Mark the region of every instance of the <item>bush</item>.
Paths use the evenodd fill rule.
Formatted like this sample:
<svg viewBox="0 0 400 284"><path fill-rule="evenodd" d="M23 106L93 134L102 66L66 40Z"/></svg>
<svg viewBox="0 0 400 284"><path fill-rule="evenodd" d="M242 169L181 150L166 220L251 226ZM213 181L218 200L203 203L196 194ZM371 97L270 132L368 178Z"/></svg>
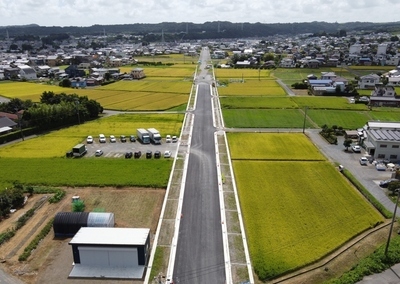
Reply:
<svg viewBox="0 0 400 284"><path fill-rule="evenodd" d="M58 189L55 193L50 199L49 197L49 203L57 203L62 200L66 193L64 190Z"/></svg>
<svg viewBox="0 0 400 284"><path fill-rule="evenodd" d="M72 212L84 212L85 208L85 204L84 201L80 200L79 200L72 202Z"/></svg>

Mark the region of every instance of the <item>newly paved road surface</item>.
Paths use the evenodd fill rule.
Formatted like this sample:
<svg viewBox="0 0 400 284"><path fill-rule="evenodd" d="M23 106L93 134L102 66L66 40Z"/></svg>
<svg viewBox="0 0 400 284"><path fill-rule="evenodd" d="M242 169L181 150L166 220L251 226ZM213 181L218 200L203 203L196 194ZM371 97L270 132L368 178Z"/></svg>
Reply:
<svg viewBox="0 0 400 284"><path fill-rule="evenodd" d="M219 284L225 283L225 273L220 209L218 190L216 159L214 141L214 134L215 128L213 127L210 83L199 83L193 128L190 152L182 211L182 218L180 226L173 277L174 284L181 283L202 284L206 283ZM204 73L199 74L201 81L212 79Z"/></svg>

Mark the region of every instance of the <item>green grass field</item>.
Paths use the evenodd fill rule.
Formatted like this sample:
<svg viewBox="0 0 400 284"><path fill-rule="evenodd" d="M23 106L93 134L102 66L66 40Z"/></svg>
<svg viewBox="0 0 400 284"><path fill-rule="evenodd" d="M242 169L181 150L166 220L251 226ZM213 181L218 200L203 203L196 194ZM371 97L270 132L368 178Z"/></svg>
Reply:
<svg viewBox="0 0 400 284"><path fill-rule="evenodd" d="M335 125L343 127L345 129L356 129L364 126L367 121L373 120L368 111L352 111L330 110L314 110L310 109L312 110L308 110L307 114L320 128L324 125Z"/></svg>
<svg viewBox="0 0 400 284"><path fill-rule="evenodd" d="M353 237L383 221L382 217L339 173L318 151L304 134L284 134L230 133L228 137L246 230L249 248L254 269L261 280L266 280L316 261L342 245Z"/></svg>
<svg viewBox="0 0 400 284"><path fill-rule="evenodd" d="M264 70L254 69L238 69L226 68L228 69L222 68L216 68L215 71L215 76L217 80L226 79L245 79L243 80L252 79L257 79L257 81L260 77L260 80L271 79L271 72L272 71L263 69Z"/></svg>
<svg viewBox="0 0 400 284"><path fill-rule="evenodd" d="M226 127L243 128L303 128L304 114L300 110L292 109L283 110L273 109L223 109L223 116ZM306 128L312 127L308 120L306 122Z"/></svg>
<svg viewBox="0 0 400 284"><path fill-rule="evenodd" d="M272 80L265 80L261 81L253 79L250 80L245 80L244 83L238 82L233 82L228 84L227 86L219 87L218 90L220 96L283 96L287 94L285 92L276 81Z"/></svg>
<svg viewBox="0 0 400 284"><path fill-rule="evenodd" d="M226 97L220 97L220 101L222 109L291 109L298 108L298 104L290 97L264 97L266 96L258 97L235 97L230 96Z"/></svg>
<svg viewBox="0 0 400 284"><path fill-rule="evenodd" d="M12 184L15 181L28 185L63 186L95 186L99 187L106 186L115 186L120 187L124 186L153 187L165 188L167 185L172 164L172 160L166 159L153 159L149 160L145 159L135 160L137 159L95 158L68 159L58 158L1 158L0 169L2 173L2 185Z"/></svg>
<svg viewBox="0 0 400 284"><path fill-rule="evenodd" d="M8 145L0 148L0 158L59 158L64 157L66 152L70 150L75 145L84 141L89 134L96 137L101 133L105 134L106 136L113 135L117 137L120 135L128 135L135 134L137 128L149 128L153 127L159 130L161 134L166 133L179 136L183 119L183 114L122 114L84 123L80 125L67 128L58 131L54 131L44 135L18 143Z"/></svg>

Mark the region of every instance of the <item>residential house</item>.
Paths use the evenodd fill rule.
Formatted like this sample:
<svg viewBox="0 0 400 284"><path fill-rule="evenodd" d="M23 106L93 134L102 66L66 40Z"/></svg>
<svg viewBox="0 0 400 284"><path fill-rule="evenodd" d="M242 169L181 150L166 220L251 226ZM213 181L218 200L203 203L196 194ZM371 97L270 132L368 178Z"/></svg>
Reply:
<svg viewBox="0 0 400 284"><path fill-rule="evenodd" d="M69 75L70 78L80 77L84 77L86 74L84 70L80 69L79 69L77 65L70 65L65 69L65 73Z"/></svg>
<svg viewBox="0 0 400 284"><path fill-rule="evenodd" d="M132 68L131 75L133 79L141 79L146 77L146 76L143 69L141 68L134 68L133 70Z"/></svg>
<svg viewBox="0 0 400 284"><path fill-rule="evenodd" d="M284 68L293 68L295 67L295 63L293 59L294 58L283 58L280 63L279 66L279 67Z"/></svg>
<svg viewBox="0 0 400 284"><path fill-rule="evenodd" d="M400 76L396 76L398 77L389 77L388 80L388 85L399 86L400 86Z"/></svg>
<svg viewBox="0 0 400 284"><path fill-rule="evenodd" d="M321 72L321 80L332 80L338 76L334 73L336 72Z"/></svg>
<svg viewBox="0 0 400 284"><path fill-rule="evenodd" d="M377 85L376 85L374 90L371 95L369 105L372 107L384 106L389 107L400 107L400 96L397 95L394 87L387 85L379 84Z"/></svg>
<svg viewBox="0 0 400 284"><path fill-rule="evenodd" d="M396 163L400 161L400 122L382 122L370 121L364 126L363 131L363 136L361 137L362 143L365 147L367 152L371 157L372 159L387 160Z"/></svg>
<svg viewBox="0 0 400 284"><path fill-rule="evenodd" d="M4 78L9 80L12 79L17 79L20 71L20 68L16 67L7 67L3 69L4 73Z"/></svg>
<svg viewBox="0 0 400 284"><path fill-rule="evenodd" d="M361 89L371 89L375 88L375 85L379 84L380 80L380 76L376 74L368 74L370 75L361 76L359 81L358 82L358 88Z"/></svg>
<svg viewBox="0 0 400 284"><path fill-rule="evenodd" d="M46 58L46 64L50 66L50 67L54 67L60 65L61 62L58 56L59 55L51 55Z"/></svg>
<svg viewBox="0 0 400 284"><path fill-rule="evenodd" d="M10 119L11 118L5 117L0 117L0 136L1 134L5 134L9 132L10 132L17 127L17 123Z"/></svg>
<svg viewBox="0 0 400 284"><path fill-rule="evenodd" d="M31 67L27 65L21 65L23 66L18 66L20 69L19 74L21 79L32 80L37 80L37 75L35 70Z"/></svg>

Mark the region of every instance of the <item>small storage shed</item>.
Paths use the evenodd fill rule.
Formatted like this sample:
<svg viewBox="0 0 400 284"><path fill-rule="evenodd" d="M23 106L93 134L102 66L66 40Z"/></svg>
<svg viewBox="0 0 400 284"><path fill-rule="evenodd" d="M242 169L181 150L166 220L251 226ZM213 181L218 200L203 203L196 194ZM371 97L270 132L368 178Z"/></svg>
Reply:
<svg viewBox="0 0 400 284"><path fill-rule="evenodd" d="M115 224L114 215L113 213L100 212L58 212L55 217L53 225L54 234L56 238L65 238L72 237L78 232L80 228L85 227L114 227Z"/></svg>
<svg viewBox="0 0 400 284"><path fill-rule="evenodd" d="M150 251L150 229L146 228L100 228L82 227L69 243L72 247L74 266L69 276L72 278L106 278L129 279L141 279L144 274Z"/></svg>

